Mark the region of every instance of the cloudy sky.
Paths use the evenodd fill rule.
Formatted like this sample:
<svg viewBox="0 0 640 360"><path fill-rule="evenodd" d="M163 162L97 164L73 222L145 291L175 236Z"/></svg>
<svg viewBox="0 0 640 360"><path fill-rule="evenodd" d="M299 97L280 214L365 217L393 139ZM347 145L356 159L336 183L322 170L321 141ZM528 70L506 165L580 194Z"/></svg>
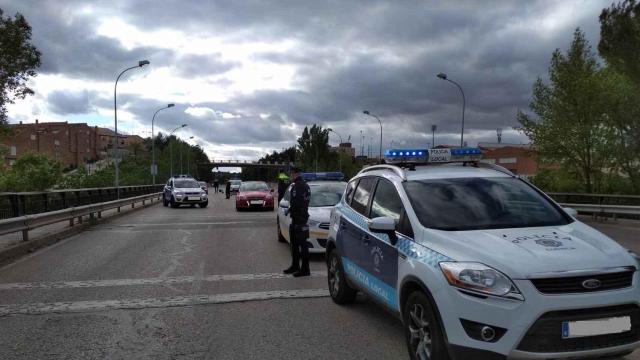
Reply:
<svg viewBox="0 0 640 360"><path fill-rule="evenodd" d="M152 1L0 0L0 6L6 14L23 13L33 28L33 41L42 53L42 66L32 84L36 94L9 107L10 122L57 121L82 122L100 126L113 127L113 84L119 72L145 58L152 64L127 72L118 85L119 130L149 137L153 112L170 102L177 105L156 116L156 131L167 132L185 122L189 126L180 132L182 138L193 137L213 159L255 159L267 152L291 146L306 125L315 123L331 127L359 147L361 130L368 145L372 137L374 152L378 152L379 126L376 120L362 115L364 108L382 117L384 133L383 149L393 141L396 146L427 146L431 141L431 125L437 125L436 143L458 143L462 102L458 88L434 76L442 71L463 86L467 99L465 140L472 146L479 141L496 141L496 128L504 128L503 142L526 143L527 139L514 130L516 110L528 108L532 84L538 76L545 77L552 50L568 48L574 28L581 27L596 49L599 36L598 14L612 1L448 1L304 0ZM337 136L331 135L331 144L338 144Z"/></svg>

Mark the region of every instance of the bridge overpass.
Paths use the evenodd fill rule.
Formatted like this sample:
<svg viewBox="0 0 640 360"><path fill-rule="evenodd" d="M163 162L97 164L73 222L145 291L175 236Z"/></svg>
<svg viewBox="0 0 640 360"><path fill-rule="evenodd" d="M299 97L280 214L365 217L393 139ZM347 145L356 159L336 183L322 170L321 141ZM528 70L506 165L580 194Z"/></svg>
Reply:
<svg viewBox="0 0 640 360"><path fill-rule="evenodd" d="M264 168L287 169L294 164L290 162L271 162L261 161L239 160L213 160L209 163L201 163L197 165L202 166L207 166L212 168L219 167L236 167L259 168Z"/></svg>

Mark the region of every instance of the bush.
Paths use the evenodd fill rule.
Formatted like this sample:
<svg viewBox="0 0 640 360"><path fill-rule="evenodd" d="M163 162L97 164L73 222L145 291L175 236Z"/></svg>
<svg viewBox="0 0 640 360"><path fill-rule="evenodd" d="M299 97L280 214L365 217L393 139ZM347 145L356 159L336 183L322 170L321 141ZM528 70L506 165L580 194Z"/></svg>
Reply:
<svg viewBox="0 0 640 360"><path fill-rule="evenodd" d="M41 154L28 153L18 158L15 162L4 174L0 175L0 191L12 192L35 191L43 191L52 187L62 179L62 164Z"/></svg>

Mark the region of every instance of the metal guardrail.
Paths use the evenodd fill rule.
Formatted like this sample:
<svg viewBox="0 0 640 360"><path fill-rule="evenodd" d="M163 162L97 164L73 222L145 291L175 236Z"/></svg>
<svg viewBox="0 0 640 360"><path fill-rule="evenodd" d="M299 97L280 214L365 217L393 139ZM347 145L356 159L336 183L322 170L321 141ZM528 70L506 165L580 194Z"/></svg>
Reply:
<svg viewBox="0 0 640 360"><path fill-rule="evenodd" d="M562 206L572 208L579 212L584 213L591 214L595 217L612 217L615 219L619 216L636 219L640 218L640 196L636 195L600 194L573 193L546 193L550 196Z"/></svg>
<svg viewBox="0 0 640 360"><path fill-rule="evenodd" d="M106 188L93 188L71 189L54 190L43 192L6 192L0 193L0 219L4 219L26 215L42 213L74 207L109 201L117 199L117 187L108 187ZM163 185L143 185L139 186L126 186L120 187L120 198L126 198L159 192L163 190Z"/></svg>
<svg viewBox="0 0 640 360"><path fill-rule="evenodd" d="M79 223L83 223L83 217L88 215L90 219L101 218L101 213L106 210L117 209L120 213L120 208L129 205L134 208L136 203L141 202L144 206L147 200L153 203L153 199L159 199L163 193L159 192L155 193L111 201L75 207L31 215L22 216L0 220L0 235L22 232L23 236L23 241L29 241L28 231L44 226L68 220L70 226L74 226L76 217Z"/></svg>

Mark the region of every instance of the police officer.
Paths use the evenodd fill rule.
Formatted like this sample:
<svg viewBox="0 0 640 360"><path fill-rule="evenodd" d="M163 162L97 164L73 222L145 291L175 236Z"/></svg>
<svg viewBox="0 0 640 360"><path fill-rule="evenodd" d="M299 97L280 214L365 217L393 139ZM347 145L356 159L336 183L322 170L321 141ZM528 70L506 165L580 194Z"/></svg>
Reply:
<svg viewBox="0 0 640 360"><path fill-rule="evenodd" d="M310 189L302 177L302 169L294 167L291 170L291 178L293 182L290 192L290 205L288 212L292 220L289 231L290 235L292 262L291 266L284 271L285 274L291 274L295 277L310 276L309 261L309 255L307 239L309 235L309 228L307 223L309 216L308 209L310 198Z"/></svg>
<svg viewBox="0 0 640 360"><path fill-rule="evenodd" d="M226 199L228 199L230 198L231 188L231 184L230 180L227 180L226 185L225 191L226 193Z"/></svg>

